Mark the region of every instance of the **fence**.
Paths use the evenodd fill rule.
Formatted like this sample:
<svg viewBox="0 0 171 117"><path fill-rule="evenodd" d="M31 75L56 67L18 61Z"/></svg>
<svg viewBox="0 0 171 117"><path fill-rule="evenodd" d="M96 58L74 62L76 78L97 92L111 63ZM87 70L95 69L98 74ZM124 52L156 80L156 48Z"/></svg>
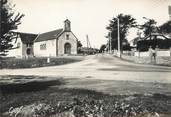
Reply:
<svg viewBox="0 0 171 117"><path fill-rule="evenodd" d="M151 64L155 64L162 65L171 66L171 49L169 50L164 50L158 49L156 53L157 55L155 60L154 58L152 59L151 60L150 53L149 51L144 52L130 51L123 51L122 55L122 59L128 60L130 61L134 61L136 63Z"/></svg>
<svg viewBox="0 0 171 117"><path fill-rule="evenodd" d="M156 55L160 57L163 57L161 56L166 57L167 57L171 56L171 49L169 50L163 50L159 49L161 50L157 50ZM149 55L149 51L145 51L147 52L134 52L134 54L131 54L137 57L148 57Z"/></svg>

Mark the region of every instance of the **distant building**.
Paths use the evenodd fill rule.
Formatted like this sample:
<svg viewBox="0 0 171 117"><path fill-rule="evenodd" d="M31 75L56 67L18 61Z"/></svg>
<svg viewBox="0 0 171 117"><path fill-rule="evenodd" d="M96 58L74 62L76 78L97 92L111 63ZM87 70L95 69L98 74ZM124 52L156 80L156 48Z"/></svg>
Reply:
<svg viewBox="0 0 171 117"><path fill-rule="evenodd" d="M99 52L99 49L95 48L83 47L81 47L80 50L80 54L87 54L88 55L95 54Z"/></svg>
<svg viewBox="0 0 171 117"><path fill-rule="evenodd" d="M34 50L33 52L34 48L33 50L34 41L37 36L36 34L26 33L16 32L12 32L14 36L11 43L13 46L9 51L7 56L10 57L24 58L33 57L34 55Z"/></svg>
<svg viewBox="0 0 171 117"><path fill-rule="evenodd" d="M51 56L55 57L59 55L66 55L77 54L77 43L78 39L77 38L71 30L71 23L68 19L64 21L64 27L63 29L59 29L52 31L44 33L38 35L34 42L34 56L39 57L46 57Z"/></svg>

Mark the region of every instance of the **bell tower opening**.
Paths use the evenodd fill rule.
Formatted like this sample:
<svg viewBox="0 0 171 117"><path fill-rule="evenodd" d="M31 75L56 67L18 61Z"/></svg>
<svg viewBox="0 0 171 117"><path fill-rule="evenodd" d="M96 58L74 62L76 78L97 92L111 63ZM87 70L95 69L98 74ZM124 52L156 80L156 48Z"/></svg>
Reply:
<svg viewBox="0 0 171 117"><path fill-rule="evenodd" d="M64 22L64 30L67 31L71 31L71 23L67 18Z"/></svg>

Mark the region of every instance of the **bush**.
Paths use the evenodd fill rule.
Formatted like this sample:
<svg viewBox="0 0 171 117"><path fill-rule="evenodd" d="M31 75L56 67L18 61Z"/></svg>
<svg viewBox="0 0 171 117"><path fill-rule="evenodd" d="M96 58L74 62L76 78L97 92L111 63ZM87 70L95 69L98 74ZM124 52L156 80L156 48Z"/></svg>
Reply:
<svg viewBox="0 0 171 117"><path fill-rule="evenodd" d="M168 40L157 39L155 40L142 40L137 42L137 50L142 51L148 51L149 47L152 46L150 47L155 48L157 45L159 49L169 49L171 46L171 40L167 39Z"/></svg>
<svg viewBox="0 0 171 117"><path fill-rule="evenodd" d="M11 58L7 58L5 59L1 59L0 64L0 69L6 68L9 69L25 68L34 68L39 67L50 66L59 65L75 62L80 61L80 60L69 58L51 58L50 61L51 59L50 63L47 63L47 58L37 58L21 59Z"/></svg>

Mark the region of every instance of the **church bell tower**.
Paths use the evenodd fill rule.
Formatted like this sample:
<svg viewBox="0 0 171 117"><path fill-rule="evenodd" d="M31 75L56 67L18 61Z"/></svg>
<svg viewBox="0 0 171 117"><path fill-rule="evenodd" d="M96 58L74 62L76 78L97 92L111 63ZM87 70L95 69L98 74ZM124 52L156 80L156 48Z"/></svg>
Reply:
<svg viewBox="0 0 171 117"><path fill-rule="evenodd" d="M64 22L64 31L71 31L71 23L67 18Z"/></svg>

